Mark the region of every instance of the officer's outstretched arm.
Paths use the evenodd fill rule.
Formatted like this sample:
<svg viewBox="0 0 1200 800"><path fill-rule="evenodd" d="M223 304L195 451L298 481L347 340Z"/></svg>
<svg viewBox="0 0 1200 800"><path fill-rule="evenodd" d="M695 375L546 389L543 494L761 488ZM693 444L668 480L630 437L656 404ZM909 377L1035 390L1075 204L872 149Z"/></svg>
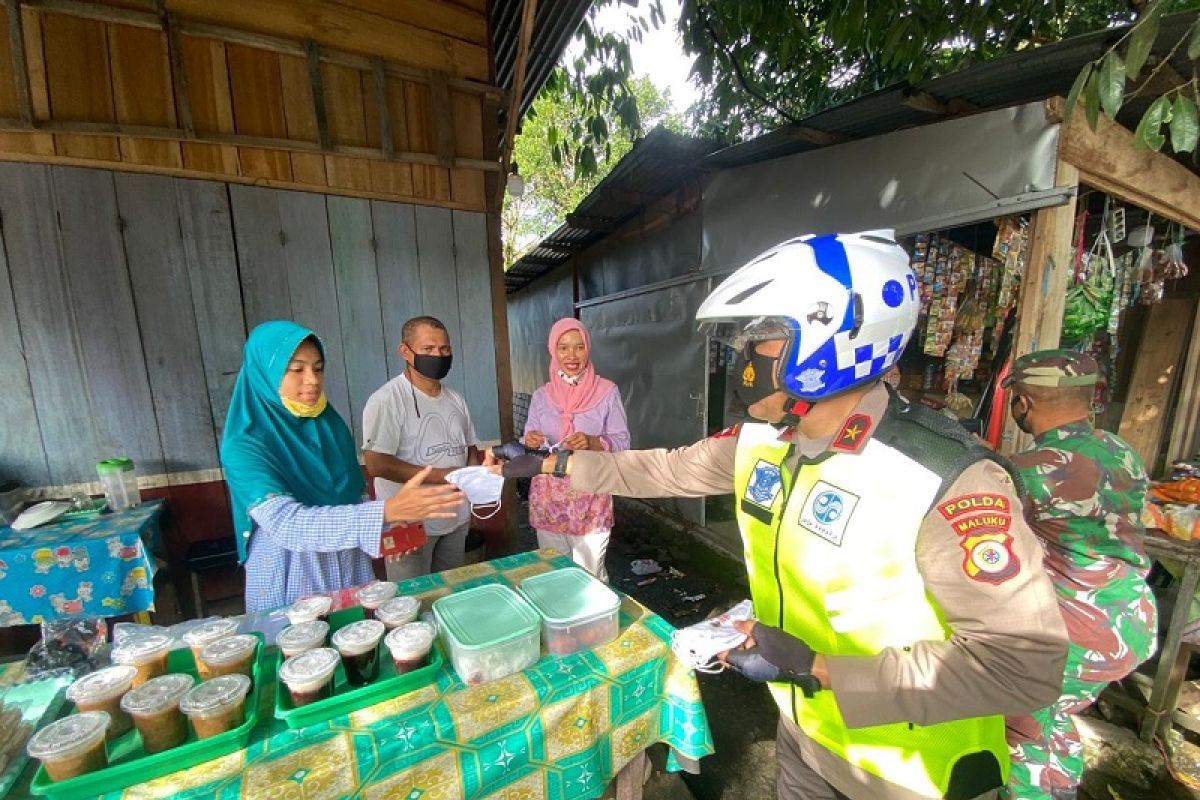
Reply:
<svg viewBox="0 0 1200 800"><path fill-rule="evenodd" d="M631 497L696 497L732 493L733 487L734 460L737 436L718 436L708 438L689 446L675 449L633 450L609 453L589 451L572 453L569 460L567 470L573 488L583 491Z"/></svg>
<svg viewBox="0 0 1200 800"><path fill-rule="evenodd" d="M963 472L923 521L917 544L918 569L952 633L947 641L919 641L910 647L886 649L875 656L826 656L830 682L847 725L854 727L900 722L927 724L978 716L1023 714L1048 706L1059 697L1068 640L1051 582L1042 566L1042 548L1026 523L1008 475L993 462L979 462Z"/></svg>

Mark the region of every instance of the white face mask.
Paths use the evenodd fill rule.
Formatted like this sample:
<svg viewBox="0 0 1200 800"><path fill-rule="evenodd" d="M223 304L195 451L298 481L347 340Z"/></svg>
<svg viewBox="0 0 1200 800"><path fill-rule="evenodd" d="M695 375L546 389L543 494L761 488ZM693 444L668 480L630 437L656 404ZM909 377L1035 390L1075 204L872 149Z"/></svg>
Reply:
<svg viewBox="0 0 1200 800"><path fill-rule="evenodd" d="M717 674L725 668L717 659L718 654L740 646L748 636L735 628L733 622L750 619L753 611L751 601L744 600L719 616L704 620L691 626L677 630L672 634L671 649L681 661L697 671Z"/></svg>
<svg viewBox="0 0 1200 800"><path fill-rule="evenodd" d="M482 519L489 519L500 511L504 477L492 473L487 467L473 466L458 469L446 474L446 481L455 485L466 494L474 512L476 507L496 505L495 509L486 515L474 514Z"/></svg>

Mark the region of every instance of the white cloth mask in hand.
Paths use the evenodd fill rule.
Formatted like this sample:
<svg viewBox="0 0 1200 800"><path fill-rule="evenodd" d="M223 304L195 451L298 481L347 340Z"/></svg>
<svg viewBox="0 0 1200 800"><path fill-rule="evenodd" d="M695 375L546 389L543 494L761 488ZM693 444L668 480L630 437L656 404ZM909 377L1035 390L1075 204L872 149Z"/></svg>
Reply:
<svg viewBox="0 0 1200 800"><path fill-rule="evenodd" d="M485 516L476 514L481 519L489 519L500 511L504 478L491 472L488 468L480 466L471 466L454 470L445 476L446 481L456 486L466 494L474 512L475 507L496 505L495 509Z"/></svg>
<svg viewBox="0 0 1200 800"><path fill-rule="evenodd" d="M725 666L716 658L719 654L739 646L746 640L747 636L734 627L734 622L751 619L753 611L751 601L744 600L719 616L705 620L674 632L671 639L671 649L682 662L697 671L709 673L719 673Z"/></svg>

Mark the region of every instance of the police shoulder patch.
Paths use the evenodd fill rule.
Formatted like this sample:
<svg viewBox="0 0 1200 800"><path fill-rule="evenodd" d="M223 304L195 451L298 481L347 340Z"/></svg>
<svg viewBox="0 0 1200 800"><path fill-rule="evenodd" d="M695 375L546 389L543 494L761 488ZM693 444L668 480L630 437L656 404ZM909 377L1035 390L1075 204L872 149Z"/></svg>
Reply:
<svg viewBox="0 0 1200 800"><path fill-rule="evenodd" d="M939 513L945 520L950 521L961 516L986 512L1011 516L1012 508L1012 500L1003 494L995 493L982 492L965 494L942 500L937 503L937 509Z"/></svg>
<svg viewBox="0 0 1200 800"><path fill-rule="evenodd" d="M1012 537L1006 532L994 530L990 531L984 530L976 534L965 536L959 540L965 554L963 564L964 573L974 581L998 585L1017 575L1020 570L1020 561L1012 549Z"/></svg>
<svg viewBox="0 0 1200 800"><path fill-rule="evenodd" d="M832 446L836 449L846 451L856 451L866 439L873 423L869 416L862 414L854 414L847 419L833 441Z"/></svg>

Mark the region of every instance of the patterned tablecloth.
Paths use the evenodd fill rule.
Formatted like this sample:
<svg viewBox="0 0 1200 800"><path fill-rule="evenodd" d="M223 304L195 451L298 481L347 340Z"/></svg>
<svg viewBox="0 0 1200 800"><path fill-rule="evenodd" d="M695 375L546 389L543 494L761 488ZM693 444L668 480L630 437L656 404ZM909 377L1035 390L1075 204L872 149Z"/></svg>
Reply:
<svg viewBox="0 0 1200 800"><path fill-rule="evenodd" d="M82 521L52 524L20 532L0 526L0 627L38 623L70 615L114 616L152 609L154 598L152 586L154 563L148 548L157 540L164 502L155 500L120 512L99 515Z"/></svg>
<svg viewBox="0 0 1200 800"><path fill-rule="evenodd" d="M664 742L672 748L668 766L675 767L675 752L695 760L714 751L695 676L668 649L672 626L630 598L622 597L619 637L608 645L564 657L546 656L522 673L482 685L464 686L447 663L433 684L331 721L293 731L273 719L274 677L263 690L260 723L248 748L208 763L106 796L106 800L141 798L297 798L323 800L353 796L373 800L392 797L402 800L596 798L623 765L652 743ZM452 591L495 581L514 586L527 577L572 563L554 552L539 550L401 583L400 591L429 602Z"/></svg>

